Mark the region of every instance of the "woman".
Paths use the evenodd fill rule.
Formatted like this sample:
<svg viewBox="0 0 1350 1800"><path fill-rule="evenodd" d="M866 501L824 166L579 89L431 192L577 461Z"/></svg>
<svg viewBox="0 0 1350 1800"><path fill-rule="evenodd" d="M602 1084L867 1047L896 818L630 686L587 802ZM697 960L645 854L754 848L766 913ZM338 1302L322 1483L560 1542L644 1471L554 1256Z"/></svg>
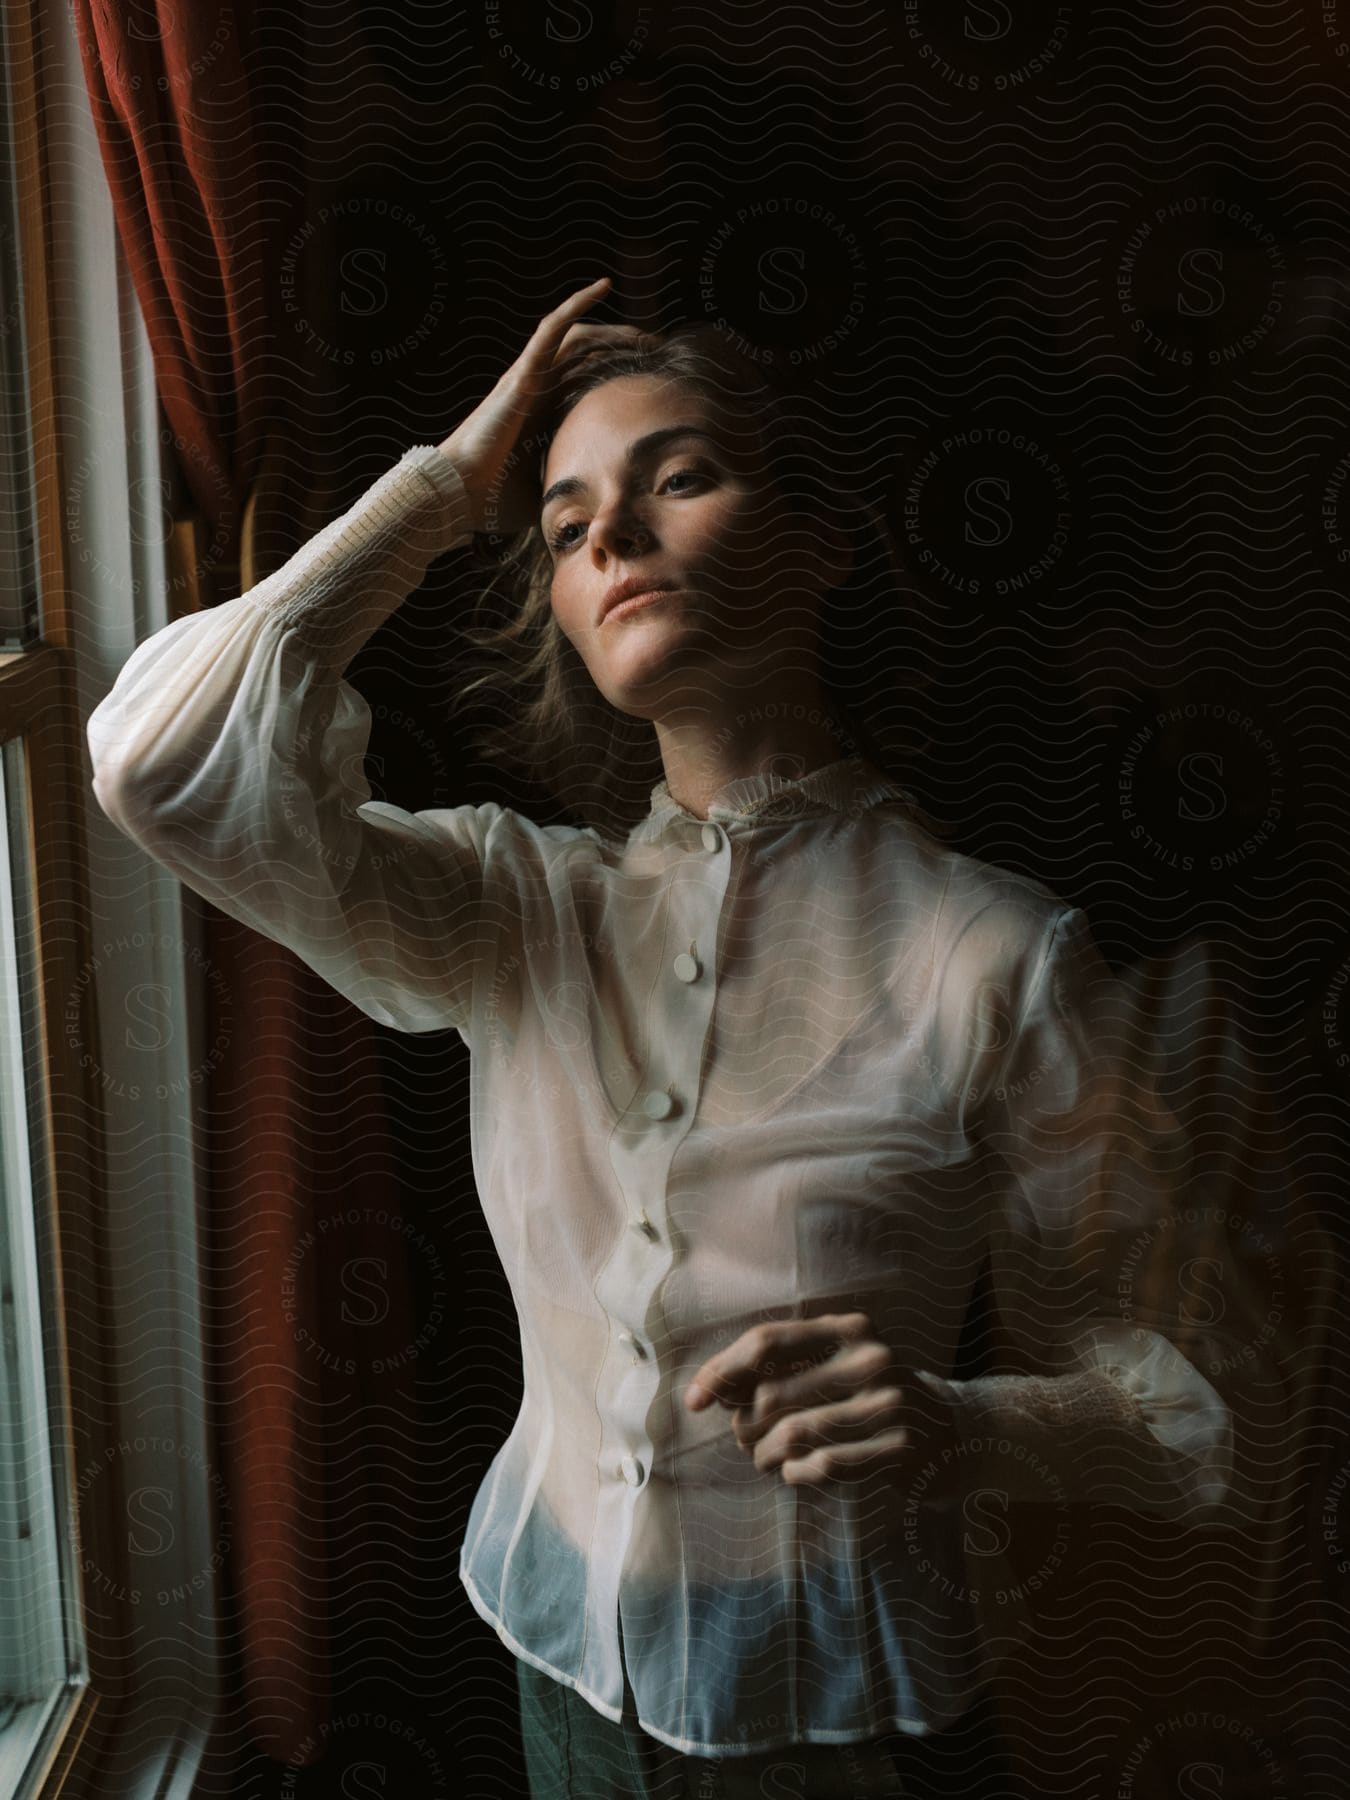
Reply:
<svg viewBox="0 0 1350 1800"><path fill-rule="evenodd" d="M1007 1792L988 1715L988 1676L1022 1619L1005 1530L1012 1502L1106 1498L1184 1518L1222 1501L1231 1478L1231 1411L1215 1378L1225 1339L1184 1324L1146 1286L1149 1248L1178 1218L1164 1114L1118 1033L1118 993L1078 912L1032 882L943 848L898 786L865 752L822 672L818 622L854 551L811 470L787 464L771 415L687 346L583 321L604 280L549 313L491 394L441 445L413 448L363 498L248 594L167 627L139 647L88 724L96 798L121 829L224 911L287 945L374 1019L406 1032L456 1027L471 1050L474 1173L520 1316L526 1396L475 1500L460 1563L468 1595L517 1657L533 1794ZM616 833L601 790L589 824L542 827L494 802L413 813L371 801L362 769L371 713L341 671L439 555L478 531L525 532L526 613L504 636L527 648L565 758L623 783L655 751L662 771L637 819ZM1012 1374L952 1379L962 1322L987 1257Z"/></svg>

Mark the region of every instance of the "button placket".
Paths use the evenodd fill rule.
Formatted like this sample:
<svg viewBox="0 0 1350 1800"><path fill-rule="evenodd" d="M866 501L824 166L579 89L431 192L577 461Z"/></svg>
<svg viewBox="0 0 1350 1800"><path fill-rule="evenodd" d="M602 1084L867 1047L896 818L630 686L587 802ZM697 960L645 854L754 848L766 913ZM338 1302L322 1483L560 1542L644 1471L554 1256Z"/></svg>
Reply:
<svg viewBox="0 0 1350 1800"><path fill-rule="evenodd" d="M661 1122L682 1110L676 1091L676 1084L672 1081L666 1090L651 1089L643 1097L642 1106L645 1117ZM677 979L687 985L697 981L704 971L696 955L697 938L691 938L688 951L679 953L673 960L672 967ZM725 832L713 821L705 821L701 827L700 835L703 846L710 854L720 851L726 842ZM724 879L715 903L719 910L725 897L726 885ZM678 909L678 903L673 885L669 899L673 911ZM707 896L700 894L705 906ZM678 899L684 899L683 888ZM706 1016L704 1022L705 1032L708 1022Z"/></svg>
<svg viewBox="0 0 1350 1800"><path fill-rule="evenodd" d="M715 995L710 969L697 958L698 946L714 944L730 873L730 857L688 857L689 838L673 848L665 894L666 918L659 963L648 975L644 1071L650 1087L638 1089L626 1114L616 1121L608 1146L609 1160L628 1203L628 1227L596 1285L596 1295L613 1323L606 1386L606 1430L612 1529L620 1540L628 1529L628 1508L639 1500L658 1452L649 1430L649 1411L659 1389L665 1328L658 1295L676 1253L663 1212L671 1161L696 1112L699 1078ZM712 825L709 835L716 850L728 847L724 832Z"/></svg>

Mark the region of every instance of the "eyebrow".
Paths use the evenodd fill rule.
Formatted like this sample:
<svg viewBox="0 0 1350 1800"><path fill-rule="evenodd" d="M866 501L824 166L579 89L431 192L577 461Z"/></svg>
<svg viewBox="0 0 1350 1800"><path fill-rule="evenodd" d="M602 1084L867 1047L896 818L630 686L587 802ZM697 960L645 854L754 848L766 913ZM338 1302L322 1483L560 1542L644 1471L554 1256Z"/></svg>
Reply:
<svg viewBox="0 0 1350 1800"><path fill-rule="evenodd" d="M698 425L676 425L659 429L637 439L627 448L626 461L631 466L674 439L692 436L701 437L716 447L717 439L712 432ZM553 500L584 492L588 485L582 477L568 476L552 484L544 494L540 503L541 514Z"/></svg>

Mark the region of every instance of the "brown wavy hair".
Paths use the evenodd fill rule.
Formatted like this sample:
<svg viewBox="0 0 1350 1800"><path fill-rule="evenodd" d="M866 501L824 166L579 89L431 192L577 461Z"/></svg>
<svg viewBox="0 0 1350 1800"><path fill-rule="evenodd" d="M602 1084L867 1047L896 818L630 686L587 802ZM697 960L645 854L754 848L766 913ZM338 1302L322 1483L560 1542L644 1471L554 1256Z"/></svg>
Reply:
<svg viewBox="0 0 1350 1800"><path fill-rule="evenodd" d="M692 324L641 345L603 345L564 366L554 411L537 436L516 446L515 456L536 456L540 493L547 450L562 421L584 396L614 378L649 375L676 381L723 415L752 428L769 480L795 512L827 517L849 538L854 560L846 579L822 597L817 675L828 713L821 722L838 735L840 758L861 754L895 776L905 752L898 745L911 710L897 703L897 688L914 684L912 661L888 683L856 665L875 635L879 604L893 617L903 576L889 527L876 509L835 482L793 415L790 395L712 327ZM470 733L488 763L519 771L600 835L621 838L648 812L651 788L665 773L653 724L622 713L605 698L554 616L550 597L553 563L543 531L535 524L507 537L482 532L475 536L475 560L490 572L465 629L466 640L484 656L459 689L459 700L487 709Z"/></svg>

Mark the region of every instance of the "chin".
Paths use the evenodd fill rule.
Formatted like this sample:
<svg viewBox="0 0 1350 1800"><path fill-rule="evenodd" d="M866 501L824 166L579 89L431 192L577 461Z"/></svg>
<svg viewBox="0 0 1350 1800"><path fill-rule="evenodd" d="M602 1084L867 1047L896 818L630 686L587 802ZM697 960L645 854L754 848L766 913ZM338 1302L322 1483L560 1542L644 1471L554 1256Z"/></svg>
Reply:
<svg viewBox="0 0 1350 1800"><path fill-rule="evenodd" d="M632 680L602 691L611 705L628 716L650 721L659 714L666 696L666 681L659 675L654 675L650 681Z"/></svg>

